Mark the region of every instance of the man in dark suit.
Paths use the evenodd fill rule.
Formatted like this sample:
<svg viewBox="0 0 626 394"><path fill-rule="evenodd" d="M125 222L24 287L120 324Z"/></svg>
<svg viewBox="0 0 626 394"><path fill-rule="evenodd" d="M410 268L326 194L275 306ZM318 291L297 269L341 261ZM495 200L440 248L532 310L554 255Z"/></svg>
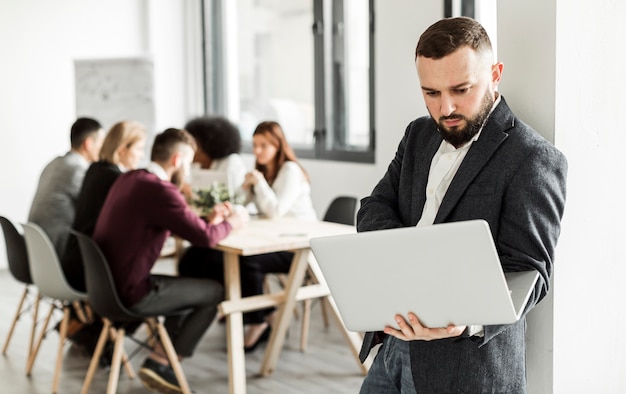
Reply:
<svg viewBox="0 0 626 394"><path fill-rule="evenodd" d="M437 393L470 392L524 393L526 389L525 352L525 315L547 294L565 201L567 162L562 153L514 115L497 89L504 65L494 60L490 41L483 27L473 19L461 17L441 20L428 28L419 39L416 50L416 66L424 99L430 115L411 122L385 175L378 183L370 196L363 199L357 218L358 232L483 218L489 223L504 271L538 270L540 277L521 319L515 324L506 325L423 327L414 313L394 316L399 328L386 327L382 332L366 333L361 354L363 361L373 346L383 343L361 388L361 393ZM455 239L450 239L445 247L455 247Z"/></svg>

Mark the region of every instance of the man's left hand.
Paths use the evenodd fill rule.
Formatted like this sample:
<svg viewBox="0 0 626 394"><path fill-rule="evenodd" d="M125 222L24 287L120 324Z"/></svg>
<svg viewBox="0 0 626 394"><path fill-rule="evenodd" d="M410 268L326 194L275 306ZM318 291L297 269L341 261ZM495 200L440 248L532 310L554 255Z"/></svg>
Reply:
<svg viewBox="0 0 626 394"><path fill-rule="evenodd" d="M409 311L408 316L408 320L399 314L395 316L395 320L398 325L399 329L389 326L385 326L384 333L405 341L420 340L428 341L447 338L456 337L460 336L467 326L458 326L450 325L446 327L436 328L428 328L423 326L420 322L417 316L413 313Z"/></svg>

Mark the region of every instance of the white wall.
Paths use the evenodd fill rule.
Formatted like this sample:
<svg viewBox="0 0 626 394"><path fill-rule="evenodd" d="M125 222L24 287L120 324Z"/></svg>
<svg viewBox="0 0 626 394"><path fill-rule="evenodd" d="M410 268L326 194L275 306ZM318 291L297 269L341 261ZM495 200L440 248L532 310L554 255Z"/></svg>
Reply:
<svg viewBox="0 0 626 394"><path fill-rule="evenodd" d="M626 106L624 72L626 65L624 49L626 2L619 0L573 3L566 0L556 0L557 7L556 30L557 53L556 76L556 143L569 158L568 202L555 277L554 312L554 393L626 393L626 309L624 305L626 298L626 250L624 246L626 239L626 208L623 195L626 185L624 150L626 146L626 128L623 117Z"/></svg>
<svg viewBox="0 0 626 394"><path fill-rule="evenodd" d="M0 166L3 175L0 184L0 213L20 222L26 219L39 174L45 164L55 156L69 150L69 129L75 118L73 59L81 58L131 56L143 53L141 29L141 1L113 0L105 2L94 0L61 0L52 2L44 0L3 0L0 6L0 46L3 52L0 71L0 133L2 140L0 147ZM0 266L6 266L3 241L0 245Z"/></svg>
<svg viewBox="0 0 626 394"><path fill-rule="evenodd" d="M181 127L186 117L185 103L189 100L186 90L184 2L160 0L109 0L105 2L96 0L3 0L0 6L0 46L3 50L3 60L0 64L0 133L2 140L0 147L0 166L3 176L0 185L0 213L17 221L25 221L41 170L48 161L69 149L69 129L76 117L89 115L75 113L74 69L73 60L80 59L149 56L154 60L156 115L156 132L168 127ZM3 241L0 245L0 267L7 267Z"/></svg>

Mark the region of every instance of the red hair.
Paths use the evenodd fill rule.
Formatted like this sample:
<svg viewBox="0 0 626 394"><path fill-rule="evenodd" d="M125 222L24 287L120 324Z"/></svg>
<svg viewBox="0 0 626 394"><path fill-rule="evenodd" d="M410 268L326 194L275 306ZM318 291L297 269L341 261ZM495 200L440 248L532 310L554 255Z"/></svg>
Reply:
<svg viewBox="0 0 626 394"><path fill-rule="evenodd" d="M292 161L298 164L303 172L307 181L310 181L307 173L304 169L298 162L295 153L286 140L282 127L276 121L264 121L259 124L254 131L253 136L258 135L263 135L273 146L277 148L277 151L273 161L273 165L271 170L266 166L255 162L255 168L262 173L268 184L272 185L276 177L278 172L284 163L288 161Z"/></svg>

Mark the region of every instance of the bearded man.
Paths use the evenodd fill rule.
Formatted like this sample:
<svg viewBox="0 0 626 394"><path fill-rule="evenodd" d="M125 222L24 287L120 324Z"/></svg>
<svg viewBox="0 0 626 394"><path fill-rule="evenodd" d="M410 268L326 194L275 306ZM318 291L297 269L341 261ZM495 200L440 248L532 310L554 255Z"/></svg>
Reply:
<svg viewBox="0 0 626 394"><path fill-rule="evenodd" d="M553 259L565 203L567 162L563 154L536 132L517 118L497 90L504 64L495 61L489 37L482 26L473 19L462 17L441 20L430 26L419 38L415 55L417 72L426 106L430 115L410 122L386 173L369 196L363 199L357 217L358 232L477 219L488 221L504 272L537 270L540 276L521 319L514 324L496 325L431 327L422 326L417 315L410 311L393 316L399 328L387 327L381 332L366 333L361 353L362 362L373 346L383 343L361 388L361 394L422 393L526 393L525 344L525 315L547 294L553 267ZM455 239L449 239L441 248L455 248ZM379 292L395 291L388 288L376 288Z"/></svg>

